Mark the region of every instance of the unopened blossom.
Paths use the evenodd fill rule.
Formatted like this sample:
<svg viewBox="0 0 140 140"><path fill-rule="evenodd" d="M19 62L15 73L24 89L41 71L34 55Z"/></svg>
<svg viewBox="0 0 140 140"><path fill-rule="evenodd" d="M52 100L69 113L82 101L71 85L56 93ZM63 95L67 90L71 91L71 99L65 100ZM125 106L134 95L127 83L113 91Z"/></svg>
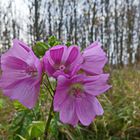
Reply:
<svg viewBox="0 0 140 140"><path fill-rule="evenodd" d="M48 50L43 58L44 66L45 70L48 75L56 78L60 75L64 75L68 77L72 75L76 72L80 65L83 61L83 59L81 55L80 50L78 46L71 46L69 47L61 45L56 45L58 46L55 46Z"/></svg>
<svg viewBox="0 0 140 140"><path fill-rule="evenodd" d="M106 54L101 47L101 44L97 41L93 43L88 47L83 50L82 54L84 61L83 59L83 64L81 65L81 69L85 71L86 73L94 75L103 73L103 68L107 61L107 57Z"/></svg>
<svg viewBox="0 0 140 140"><path fill-rule="evenodd" d="M108 90L111 86L107 84L107 82L109 75L107 74L102 74L94 76L87 76L83 74L78 74L80 75L76 75L70 78L68 78L62 75L58 77L58 81L56 91L54 98L54 110L58 112L60 112L60 119L63 123L67 123L72 125L75 126L79 121L84 125L86 126L90 124L94 119L96 115L102 115L103 113L103 109L96 96L97 96Z"/></svg>
<svg viewBox="0 0 140 140"><path fill-rule="evenodd" d="M22 42L15 39L13 42L13 47L10 48L6 53L2 55L1 60L1 66L2 74L0 78L0 87L3 91L4 95L8 96L13 100L17 100L30 109L34 107L37 100L40 88L41 79L42 75L42 65L40 61L34 54L32 50L27 45Z"/></svg>

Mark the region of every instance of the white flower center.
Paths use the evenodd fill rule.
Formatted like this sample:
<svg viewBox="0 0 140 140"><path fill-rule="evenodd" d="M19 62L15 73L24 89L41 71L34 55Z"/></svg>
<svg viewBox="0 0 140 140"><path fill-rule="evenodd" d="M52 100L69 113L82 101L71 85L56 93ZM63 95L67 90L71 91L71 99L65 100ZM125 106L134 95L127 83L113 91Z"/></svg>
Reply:
<svg viewBox="0 0 140 140"><path fill-rule="evenodd" d="M63 70L61 71L65 70L66 67L64 65L60 65L59 68L59 70Z"/></svg>

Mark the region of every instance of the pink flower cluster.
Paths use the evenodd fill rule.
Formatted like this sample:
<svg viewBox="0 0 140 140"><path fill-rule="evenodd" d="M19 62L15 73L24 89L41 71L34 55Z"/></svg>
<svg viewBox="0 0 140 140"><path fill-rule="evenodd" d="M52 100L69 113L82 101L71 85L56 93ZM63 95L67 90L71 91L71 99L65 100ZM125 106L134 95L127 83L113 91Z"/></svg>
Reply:
<svg viewBox="0 0 140 140"><path fill-rule="evenodd" d="M1 60L1 65L2 73L0 81L0 87L3 91L4 95L9 96L12 100L17 100L30 109L34 107L39 95L40 85L42 82L42 76L44 72L48 75L57 79L57 84L56 91L54 95L53 106L54 104L54 111L60 112L60 120L64 123L72 124L74 127L79 121L85 126L89 125L97 115L102 115L103 111L102 107L97 98L97 96L108 90L111 86L106 83L110 74L103 74L103 68L107 60L105 52L103 51L99 42L95 42L81 52L79 46L71 46L69 47L61 45L54 46L47 51L44 57L40 60L36 57L31 49L25 44L15 39L13 42L13 47L9 49L6 53L2 55Z"/></svg>

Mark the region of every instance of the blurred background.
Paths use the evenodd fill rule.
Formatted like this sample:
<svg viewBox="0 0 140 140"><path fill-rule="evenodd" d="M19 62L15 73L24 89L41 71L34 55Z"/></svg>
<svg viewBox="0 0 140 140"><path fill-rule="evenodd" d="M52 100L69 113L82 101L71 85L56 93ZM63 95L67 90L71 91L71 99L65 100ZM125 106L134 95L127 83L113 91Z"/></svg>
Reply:
<svg viewBox="0 0 140 140"><path fill-rule="evenodd" d="M100 100L105 111L103 118L98 116L94 123L87 128L80 126L74 129L69 126L61 126L57 127L54 120L51 128L50 139L55 140L66 140L64 139L73 140L140 140L140 0L0 0L0 55L6 51L12 45L12 39L17 38L32 46L38 41L42 41L47 42L50 36L55 36L64 43L68 41L74 44L76 44L83 48L87 46L94 41L97 40L101 42L103 48L106 52L109 60L109 65L104 69L111 74L110 82L113 87L107 94L101 96ZM20 139L26 135L28 129L31 131L29 126L34 126L31 122L38 120L31 111L24 109L16 109L19 107L0 94L0 139L5 140ZM35 111L37 118L40 114L40 110ZM34 136L30 139L37 139Z"/></svg>

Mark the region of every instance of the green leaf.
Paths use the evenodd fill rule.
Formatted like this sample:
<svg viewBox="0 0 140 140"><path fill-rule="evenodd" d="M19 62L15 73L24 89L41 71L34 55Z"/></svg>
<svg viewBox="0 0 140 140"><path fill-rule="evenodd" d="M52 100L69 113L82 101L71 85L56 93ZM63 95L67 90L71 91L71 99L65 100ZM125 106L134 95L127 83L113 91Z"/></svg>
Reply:
<svg viewBox="0 0 140 140"><path fill-rule="evenodd" d="M26 139L20 135L17 134L18 137L22 140L28 140Z"/></svg>
<svg viewBox="0 0 140 140"><path fill-rule="evenodd" d="M66 42L66 46L68 46L68 47L72 45L71 42L67 41L69 42Z"/></svg>
<svg viewBox="0 0 140 140"><path fill-rule="evenodd" d="M37 138L42 136L44 132L45 128L45 123L42 121L33 121L32 124L31 123L28 129L28 132L29 138L33 139L31 138Z"/></svg>
<svg viewBox="0 0 140 140"><path fill-rule="evenodd" d="M38 42L34 45L33 50L36 55L36 56L40 57L44 56L45 52L49 49L49 47L46 43L42 42Z"/></svg>
<svg viewBox="0 0 140 140"><path fill-rule="evenodd" d="M27 108L22 105L19 101L15 100L13 103L13 104L15 108L15 109L19 111L20 109L20 111L23 110L29 110Z"/></svg>
<svg viewBox="0 0 140 140"><path fill-rule="evenodd" d="M5 103L3 99L0 99L0 109L2 109L3 108Z"/></svg>
<svg viewBox="0 0 140 140"><path fill-rule="evenodd" d="M55 36L51 36L50 38L49 36L48 43L50 47L51 47L61 44L61 43Z"/></svg>

